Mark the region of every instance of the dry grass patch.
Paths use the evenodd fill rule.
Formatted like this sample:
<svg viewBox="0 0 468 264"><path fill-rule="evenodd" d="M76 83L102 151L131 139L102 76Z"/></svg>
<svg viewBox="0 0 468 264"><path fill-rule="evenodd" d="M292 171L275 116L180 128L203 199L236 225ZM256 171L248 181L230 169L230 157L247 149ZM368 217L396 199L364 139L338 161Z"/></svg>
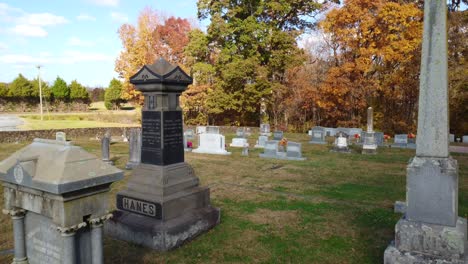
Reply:
<svg viewBox="0 0 468 264"><path fill-rule="evenodd" d="M247 215L246 214L244 218L256 224L268 225L273 227L277 230L283 231L286 226L296 228L299 223L300 218L298 212L294 210L282 211L275 211L267 209L263 209L258 209L253 213Z"/></svg>

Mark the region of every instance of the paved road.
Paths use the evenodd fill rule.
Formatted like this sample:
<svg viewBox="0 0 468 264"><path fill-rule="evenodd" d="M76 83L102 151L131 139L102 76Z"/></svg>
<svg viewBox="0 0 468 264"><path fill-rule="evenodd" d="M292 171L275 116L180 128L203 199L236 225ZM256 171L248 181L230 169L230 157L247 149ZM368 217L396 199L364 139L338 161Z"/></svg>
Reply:
<svg viewBox="0 0 468 264"><path fill-rule="evenodd" d="M22 125L24 122L18 117L14 115L8 115L2 114L4 115L0 115L0 131L5 131L18 130L17 126Z"/></svg>

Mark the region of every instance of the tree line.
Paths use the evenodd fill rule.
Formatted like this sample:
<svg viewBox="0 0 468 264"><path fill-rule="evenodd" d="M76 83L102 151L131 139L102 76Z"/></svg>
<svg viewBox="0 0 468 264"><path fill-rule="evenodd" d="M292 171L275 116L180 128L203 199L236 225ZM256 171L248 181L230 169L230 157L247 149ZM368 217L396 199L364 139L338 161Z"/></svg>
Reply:
<svg viewBox="0 0 468 264"><path fill-rule="evenodd" d="M141 95L129 82L129 78L145 64L151 64L161 55L171 62L176 63L193 76L194 82L181 97L185 122L191 124L235 125L257 125L265 119L277 128L293 131L305 131L314 125L365 127L367 107L373 106L376 128L387 133L407 133L416 131L423 16L423 1L401 0L348 0L338 5L339 1L324 1L320 3L305 0L285 1L260 1L198 0L198 18L211 20L205 32L193 26L188 20L172 17L168 18L149 8L143 9L136 25L125 24L120 27L119 34L124 48L116 62L115 69L124 80L122 98L141 102ZM467 42L468 11L458 11L459 1L451 1L449 7L449 76L451 128L452 132L461 133L468 131L468 122L464 116L468 113ZM299 46L298 41L304 32L316 36L314 42ZM266 116L261 116L260 107L266 107Z"/></svg>
<svg viewBox="0 0 468 264"><path fill-rule="evenodd" d="M50 111L72 111L85 111L91 102L104 101L107 109L117 109L124 100L121 98L122 88L122 83L116 79L112 79L107 89L101 88L88 88L79 83L76 79L69 84L63 79L58 76L51 86L46 82L41 80L41 86L43 102ZM38 78L29 80L20 74L10 83L0 83L0 99L2 111L36 111L40 101L39 97L40 91Z"/></svg>

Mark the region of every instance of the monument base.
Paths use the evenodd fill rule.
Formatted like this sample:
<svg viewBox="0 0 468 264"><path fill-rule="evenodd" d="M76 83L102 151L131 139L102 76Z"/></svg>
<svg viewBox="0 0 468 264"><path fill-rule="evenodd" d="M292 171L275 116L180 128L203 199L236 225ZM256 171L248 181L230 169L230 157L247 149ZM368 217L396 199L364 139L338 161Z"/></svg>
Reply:
<svg viewBox="0 0 468 264"><path fill-rule="evenodd" d="M184 148L184 151L187 152L192 152L192 148Z"/></svg>
<svg viewBox="0 0 468 264"><path fill-rule="evenodd" d="M224 155L231 155L231 152L227 152L226 150L220 150L222 149L217 150L207 149L202 149L198 148L191 151L194 153L207 154Z"/></svg>
<svg viewBox="0 0 468 264"><path fill-rule="evenodd" d="M206 207L189 211L178 217L164 221L149 217L124 211L118 210L114 212L114 216L110 221L106 222L105 229L105 234L115 239L127 241L159 251L167 251L178 247L199 235L206 232L215 226L220 223L220 208Z"/></svg>
<svg viewBox="0 0 468 264"><path fill-rule="evenodd" d="M310 144L319 144L324 145L328 143L324 141L323 141L309 141Z"/></svg>
<svg viewBox="0 0 468 264"><path fill-rule="evenodd" d="M307 159L304 157L288 157L286 153L284 152L281 153L277 153L277 155L273 155L261 153L259 155L260 158L269 158L285 160L292 160L303 161Z"/></svg>
<svg viewBox="0 0 468 264"><path fill-rule="evenodd" d="M372 155L377 154L377 146L375 145L363 145L362 154L367 154Z"/></svg>
<svg viewBox="0 0 468 264"><path fill-rule="evenodd" d="M467 224L466 219L459 217L455 227L434 224L430 224L403 219L400 219L395 228L395 242L388 246L384 254L384 264L467 264L466 254L467 246Z"/></svg>
<svg viewBox="0 0 468 264"><path fill-rule="evenodd" d="M333 147L331 150L331 152L347 153L351 153L351 149L350 151L349 147L344 147L346 148L340 147Z"/></svg>
<svg viewBox="0 0 468 264"><path fill-rule="evenodd" d="M134 168L140 164L140 163L133 162L129 162L125 165L125 169L130 170L134 169Z"/></svg>

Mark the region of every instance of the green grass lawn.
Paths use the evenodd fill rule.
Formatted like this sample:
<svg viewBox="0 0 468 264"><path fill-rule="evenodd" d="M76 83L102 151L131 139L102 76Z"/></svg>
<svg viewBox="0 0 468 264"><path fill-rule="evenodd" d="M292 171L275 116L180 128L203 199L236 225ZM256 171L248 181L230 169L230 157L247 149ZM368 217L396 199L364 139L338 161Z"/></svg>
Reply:
<svg viewBox="0 0 468 264"><path fill-rule="evenodd" d="M23 114L20 116L25 123L18 128L22 130L40 130L55 129L78 128L110 127L115 127L134 126L140 123L138 119L140 115L138 111L133 110L127 111L106 111L100 112L88 112L66 113L56 113L44 114L42 122L40 119L40 115L34 114Z"/></svg>
<svg viewBox="0 0 468 264"><path fill-rule="evenodd" d="M214 206L221 208L221 224L191 242L171 252L160 253L124 242L105 238L105 263L321 263L365 263L374 264L383 262L383 252L394 236L394 226L400 215L393 212L394 201L405 199L406 169L408 161L415 154L414 150L379 148L376 156L361 155L355 147L352 154L330 153L327 146L307 144L308 136L299 134L285 134L289 140L302 142L305 161L289 161L258 158L259 150L251 150L249 157L241 156L241 149L230 148L231 156L209 155L186 153L186 161L192 165L202 185L211 187L211 201ZM460 193L459 215L467 217L468 211L468 154L454 154L453 157L458 160ZM11 221L3 214L0 218L0 250L13 248ZM128 145L124 143L111 144L111 155L117 167L123 169L128 157ZM87 151L99 155L99 142L79 138L74 144L84 147ZM0 149L0 160L5 158L26 144L1 144ZM124 180L113 185L109 197L114 205L116 192L124 187L132 171L126 171ZM12 255L0 256L0 263L10 263ZM227 135L226 142L230 143L233 135ZM249 141L252 147L256 141L252 136ZM4 203L0 195L0 204Z"/></svg>

